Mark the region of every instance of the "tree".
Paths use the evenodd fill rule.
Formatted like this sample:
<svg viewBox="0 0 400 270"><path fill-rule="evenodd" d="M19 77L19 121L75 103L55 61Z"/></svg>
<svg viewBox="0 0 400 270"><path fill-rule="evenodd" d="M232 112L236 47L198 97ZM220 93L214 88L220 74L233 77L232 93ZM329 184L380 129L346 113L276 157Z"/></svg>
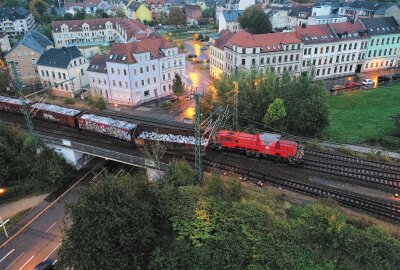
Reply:
<svg viewBox="0 0 400 270"><path fill-rule="evenodd" d="M66 12L64 15L64 20L73 20L74 19L74 15L73 15L70 13Z"/></svg>
<svg viewBox="0 0 400 270"><path fill-rule="evenodd" d="M239 17L240 28L244 29L252 34L259 34L268 33L272 32L272 26L268 16L264 11L260 9L255 6L249 6Z"/></svg>
<svg viewBox="0 0 400 270"><path fill-rule="evenodd" d="M95 13L95 17L98 18L108 18L110 17L105 10L101 9L96 9Z"/></svg>
<svg viewBox="0 0 400 270"><path fill-rule="evenodd" d="M48 9L48 5L45 1L41 0L33 0L29 3L29 7L33 15L36 18L40 20L42 16L46 13Z"/></svg>
<svg viewBox="0 0 400 270"><path fill-rule="evenodd" d="M273 126L275 127L278 123L278 122L287 116L286 109L285 110L284 100L279 98L275 98L273 102L269 105L266 113L263 119L264 124L268 126Z"/></svg>
<svg viewBox="0 0 400 270"><path fill-rule="evenodd" d="M13 7L17 6L24 7L26 5L26 1L24 0L4 0L3 3L3 7Z"/></svg>
<svg viewBox="0 0 400 270"><path fill-rule="evenodd" d="M175 78L173 79L173 83L172 88L174 93L179 96L184 94L184 87L180 76L178 75L180 74L175 74Z"/></svg>
<svg viewBox="0 0 400 270"><path fill-rule="evenodd" d="M2 51L0 47L0 92L6 92L9 87L10 79L10 73L8 67L7 62L5 58L5 52Z"/></svg>
<svg viewBox="0 0 400 270"><path fill-rule="evenodd" d="M127 17L125 12L123 8L122 7L118 7L116 10L116 17L119 18L125 18Z"/></svg>
<svg viewBox="0 0 400 270"><path fill-rule="evenodd" d="M65 231L64 238L60 253L61 269L98 269L100 265L102 269L146 269L152 252L162 237L159 224L163 224L158 213L157 200L151 187L143 175L133 176L126 174L116 178L112 176L107 176L97 182L81 195L76 204L67 211L72 222L72 226Z"/></svg>
<svg viewBox="0 0 400 270"><path fill-rule="evenodd" d="M178 26L179 25L186 25L186 16L183 11L183 9L177 6L172 6L169 13L167 21L167 24L172 25Z"/></svg>
<svg viewBox="0 0 400 270"><path fill-rule="evenodd" d="M84 20L86 17L86 11L84 9L80 9L75 13L74 18L76 20Z"/></svg>
<svg viewBox="0 0 400 270"><path fill-rule="evenodd" d="M52 28L50 24L42 23L38 25L38 31L45 35L46 36L51 40L53 40Z"/></svg>

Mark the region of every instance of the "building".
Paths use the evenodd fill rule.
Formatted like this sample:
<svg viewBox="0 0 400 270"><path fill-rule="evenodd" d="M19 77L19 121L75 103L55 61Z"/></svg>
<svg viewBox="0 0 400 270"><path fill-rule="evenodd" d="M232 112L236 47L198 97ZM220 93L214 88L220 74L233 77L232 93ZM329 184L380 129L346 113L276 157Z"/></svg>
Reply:
<svg viewBox="0 0 400 270"><path fill-rule="evenodd" d="M20 78L24 84L31 84L35 83L39 79L37 68L37 61L45 51L53 47L53 43L45 36L39 32L32 30L25 35L19 42L15 44L11 50L6 54L5 58L9 64L15 63Z"/></svg>
<svg viewBox="0 0 400 270"><path fill-rule="evenodd" d="M400 66L399 60L400 48L400 24L392 17L383 17L381 18L377 18L361 19L360 21L368 33L370 37L368 44L366 55L365 63L363 67L363 71L369 71L378 69L382 69Z"/></svg>
<svg viewBox="0 0 400 270"><path fill-rule="evenodd" d="M348 16L356 20L359 18L370 18L385 17L389 17L394 16L398 21L400 18L400 9L395 3L383 2L356 1L352 2L346 2L342 4L339 8L338 13L340 15Z"/></svg>
<svg viewBox="0 0 400 270"><path fill-rule="evenodd" d="M287 8L277 7L271 7L264 10L264 11L269 17L271 23L272 29L276 30L279 29L291 28L297 22L294 22L288 21L289 17L289 11L291 11Z"/></svg>
<svg viewBox="0 0 400 270"><path fill-rule="evenodd" d="M0 48L2 52L6 52L10 50L11 48L9 40L8 35L2 32L0 32Z"/></svg>
<svg viewBox="0 0 400 270"><path fill-rule="evenodd" d="M365 32L363 25L359 22L353 24L349 22L342 23L296 27L295 30L300 39L304 42L304 47L302 55L302 60L301 71L305 73L309 72L312 66L315 70L315 74L316 78L325 78L348 75L356 72L360 72L362 67L369 37Z"/></svg>
<svg viewBox="0 0 400 270"><path fill-rule="evenodd" d="M289 8L288 21L288 27L291 27L300 26L308 23L308 19L311 15L312 11L312 8L308 6L296 5L298 6L293 6Z"/></svg>
<svg viewBox="0 0 400 270"><path fill-rule="evenodd" d="M105 56L97 55L92 61L89 66L88 71L91 89L98 92L110 103L120 104L132 106L138 105L144 102L156 99L172 94L172 85L175 74L179 74L184 82L186 76L185 61L185 54L179 50L177 46L163 38L156 38L139 41L135 43L114 43L109 54Z"/></svg>
<svg viewBox="0 0 400 270"><path fill-rule="evenodd" d="M200 6L198 5L190 5L186 4L185 7L185 12L187 21L187 25L194 26L199 24L199 21L202 17L202 11Z"/></svg>
<svg viewBox="0 0 400 270"><path fill-rule="evenodd" d="M243 31L232 33L224 32L217 38L211 38L210 59L210 71L212 76L218 77L221 72L230 74L238 68L245 70L250 70L255 67L262 72L269 68L273 69L277 74L281 74L287 71L298 75L300 74L301 56L303 47L303 43L294 32L286 32L263 34L253 34Z"/></svg>
<svg viewBox="0 0 400 270"><path fill-rule="evenodd" d="M131 1L130 1L126 7L126 11L127 17L131 19L135 19L139 20L143 22L145 21L149 22L153 20L152 13L150 9L143 3L133 0Z"/></svg>
<svg viewBox="0 0 400 270"><path fill-rule="evenodd" d="M317 4L312 7L312 12L311 16L324 16L332 14L332 5L324 4Z"/></svg>
<svg viewBox="0 0 400 270"><path fill-rule="evenodd" d="M238 21L240 14L244 11L240 10L228 10L220 13L218 21L219 28L219 32L224 31L222 30L227 30L231 32L235 32L241 30L239 20Z"/></svg>
<svg viewBox="0 0 400 270"><path fill-rule="evenodd" d="M95 14L96 10L99 9L103 10L107 12L107 10L112 7L111 6L107 1L101 0L85 0L87 1L79 2L66 2L64 5L65 12L75 15L79 10L83 11L87 14Z"/></svg>
<svg viewBox="0 0 400 270"><path fill-rule="evenodd" d="M331 15L312 16L308 17L308 20L307 25L313 25L324 24L328 24L346 22L348 21L348 17L346 16L339 15L335 14L329 14Z"/></svg>
<svg viewBox="0 0 400 270"><path fill-rule="evenodd" d="M79 20L59 21L52 21L52 29L55 47L72 46L81 46L108 45L111 41L125 42L129 42L143 39L157 35L151 28L138 21L125 18L100 18L96 19Z"/></svg>
<svg viewBox="0 0 400 270"><path fill-rule="evenodd" d="M256 4L255 0L220 0L216 1L216 18L217 20L220 16L220 13L224 11L231 10L244 10L247 8Z"/></svg>
<svg viewBox="0 0 400 270"><path fill-rule="evenodd" d="M36 26L34 18L29 10L22 7L6 7L4 8L0 8L0 31L5 33L11 38L15 38L16 36L23 35L27 32L31 30Z"/></svg>
<svg viewBox="0 0 400 270"><path fill-rule="evenodd" d="M45 52L38 60L37 65L40 81L44 87L50 87L52 95L66 97L72 97L81 92L82 87L89 85L88 77L86 73L89 65L89 62L75 46L70 47L52 48Z"/></svg>

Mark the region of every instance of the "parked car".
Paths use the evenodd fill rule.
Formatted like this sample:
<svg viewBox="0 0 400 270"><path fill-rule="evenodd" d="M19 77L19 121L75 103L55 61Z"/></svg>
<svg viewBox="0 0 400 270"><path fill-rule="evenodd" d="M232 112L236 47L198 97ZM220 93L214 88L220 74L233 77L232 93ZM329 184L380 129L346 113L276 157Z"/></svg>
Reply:
<svg viewBox="0 0 400 270"><path fill-rule="evenodd" d="M399 80L400 78L400 73L396 73L398 74L394 74L392 77L392 80Z"/></svg>
<svg viewBox="0 0 400 270"><path fill-rule="evenodd" d="M202 51L207 50L207 47L204 46L202 47L201 48Z"/></svg>
<svg viewBox="0 0 400 270"><path fill-rule="evenodd" d="M342 85L333 85L330 89L331 92L339 91L345 89L346 87Z"/></svg>
<svg viewBox="0 0 400 270"><path fill-rule="evenodd" d="M366 86L369 85L373 85L376 83L371 79L365 79L362 81L362 85Z"/></svg>
<svg viewBox="0 0 400 270"><path fill-rule="evenodd" d="M361 87L362 85L362 83L358 82L351 82L353 81L349 82L346 84L346 88L354 88Z"/></svg>
<svg viewBox="0 0 400 270"><path fill-rule="evenodd" d="M54 268L54 266L56 262L57 261L52 259L48 259L35 266L34 270L53 270Z"/></svg>
<svg viewBox="0 0 400 270"><path fill-rule="evenodd" d="M195 54L189 54L188 57L191 58L197 58L197 55Z"/></svg>
<svg viewBox="0 0 400 270"><path fill-rule="evenodd" d="M391 78L387 76L378 76L378 83L385 82L387 82L391 80Z"/></svg>
<svg viewBox="0 0 400 270"><path fill-rule="evenodd" d="M179 97L175 95L173 95L170 97L170 100L171 102L175 102L179 101Z"/></svg>

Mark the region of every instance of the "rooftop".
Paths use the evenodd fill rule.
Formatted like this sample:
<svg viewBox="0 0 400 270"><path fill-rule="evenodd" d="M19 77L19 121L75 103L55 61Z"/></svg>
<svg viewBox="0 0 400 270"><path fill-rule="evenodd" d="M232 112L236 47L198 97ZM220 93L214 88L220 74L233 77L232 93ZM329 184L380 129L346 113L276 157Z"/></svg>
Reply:
<svg viewBox="0 0 400 270"><path fill-rule="evenodd" d="M73 46L72 47L52 48L43 54L42 54L37 63L37 65L49 66L54 67L63 68L67 68L71 60L75 59L82 56L82 54L77 47Z"/></svg>
<svg viewBox="0 0 400 270"><path fill-rule="evenodd" d="M54 21L52 23L52 28L53 32L61 32L61 26L64 25L68 26L69 31L72 32L77 32L82 31L82 25L86 23L87 24L89 25L90 30L97 30L106 29L106 23L110 21L113 25L114 30L116 26L115 26L117 22L121 21L124 18L98 18L96 19L76 20Z"/></svg>
<svg viewBox="0 0 400 270"><path fill-rule="evenodd" d="M88 7L97 6L104 0L85 0L87 1L79 2L65 2L64 7L65 9L69 9L73 7L80 7L86 9Z"/></svg>
<svg viewBox="0 0 400 270"><path fill-rule="evenodd" d="M400 32L400 26L394 18L395 17L382 17L380 18L370 18L362 19L360 20L363 25L371 36L381 35L394 34L399 34Z"/></svg>
<svg viewBox="0 0 400 270"><path fill-rule="evenodd" d="M24 35L23 39L18 42L13 48L14 48L21 44L41 54L43 54L48 46L53 46L53 44L46 36L35 30L33 30L28 32Z"/></svg>
<svg viewBox="0 0 400 270"><path fill-rule="evenodd" d="M223 11L222 14L225 19L226 22L233 22L238 21L239 15L243 13L245 11L241 10L226 10L228 11Z"/></svg>
<svg viewBox="0 0 400 270"><path fill-rule="evenodd" d="M22 19L26 18L30 13L30 11L22 7L3 7L5 8L0 8L0 20L4 20L7 19L11 20Z"/></svg>

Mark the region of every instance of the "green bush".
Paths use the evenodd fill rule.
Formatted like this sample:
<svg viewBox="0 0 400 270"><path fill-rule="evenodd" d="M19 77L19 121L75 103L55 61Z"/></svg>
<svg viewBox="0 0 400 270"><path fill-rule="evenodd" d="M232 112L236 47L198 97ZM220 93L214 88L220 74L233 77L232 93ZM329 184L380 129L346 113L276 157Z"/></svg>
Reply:
<svg viewBox="0 0 400 270"><path fill-rule="evenodd" d="M65 99L64 102L65 104L70 105L75 104L75 102L74 98L70 97L69 97Z"/></svg>
<svg viewBox="0 0 400 270"><path fill-rule="evenodd" d="M93 95L91 95L88 99L88 103L92 108L93 109L98 110L100 111L105 109L106 107L106 103L104 99L101 95L95 94Z"/></svg>

